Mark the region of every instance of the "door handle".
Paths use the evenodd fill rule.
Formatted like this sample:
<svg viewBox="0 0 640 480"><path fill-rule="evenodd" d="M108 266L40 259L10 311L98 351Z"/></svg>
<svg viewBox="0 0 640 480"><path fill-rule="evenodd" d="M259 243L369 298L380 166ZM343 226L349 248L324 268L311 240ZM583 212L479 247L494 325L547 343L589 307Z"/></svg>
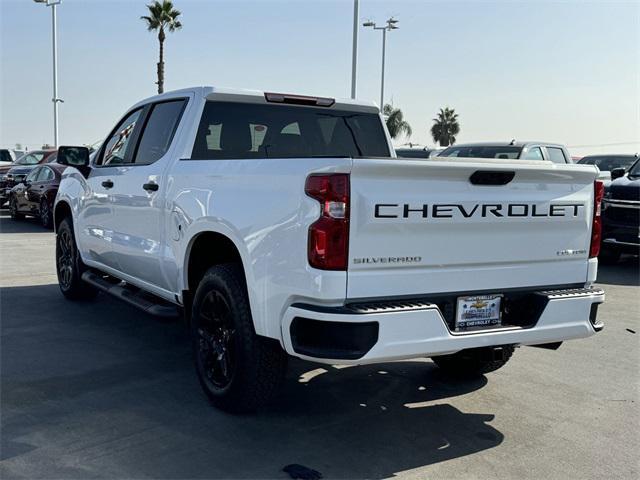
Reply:
<svg viewBox="0 0 640 480"><path fill-rule="evenodd" d="M149 183L147 183L143 184L143 189L150 192L151 191L156 191L159 189L159 185L157 183L151 182Z"/></svg>
<svg viewBox="0 0 640 480"><path fill-rule="evenodd" d="M114 185L113 181L109 180L107 180L102 182L102 186L106 189L109 189L113 187Z"/></svg>

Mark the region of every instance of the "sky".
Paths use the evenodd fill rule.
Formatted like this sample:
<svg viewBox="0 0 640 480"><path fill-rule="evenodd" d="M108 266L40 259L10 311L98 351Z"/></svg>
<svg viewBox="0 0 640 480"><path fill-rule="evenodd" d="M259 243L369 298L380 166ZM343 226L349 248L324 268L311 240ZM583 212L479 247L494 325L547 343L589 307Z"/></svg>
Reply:
<svg viewBox="0 0 640 480"><path fill-rule="evenodd" d="M572 155L640 152L640 1L496 1L360 0L360 22L370 19L379 23L394 15L400 28L388 34L384 101L402 109L413 130L411 142L433 145L429 130L439 108L449 106L458 112L461 128L457 142L527 140L558 142L568 145ZM181 12L182 30L169 35L165 44L166 91L200 84L336 97L350 96L353 0L173 0ZM156 93L157 35L148 32L139 17L145 14L145 0L63 0L58 9L59 62L60 144L91 144L103 138L131 104ZM0 0L0 146L9 148L19 143L33 149L52 142L51 9L29 0ZM357 97L380 102L381 32L360 27L359 36Z"/></svg>

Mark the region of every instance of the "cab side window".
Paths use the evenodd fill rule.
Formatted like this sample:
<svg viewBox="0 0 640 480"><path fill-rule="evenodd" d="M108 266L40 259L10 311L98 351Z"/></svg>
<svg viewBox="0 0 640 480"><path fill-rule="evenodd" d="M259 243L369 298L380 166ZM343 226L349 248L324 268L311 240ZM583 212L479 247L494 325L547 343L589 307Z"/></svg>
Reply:
<svg viewBox="0 0 640 480"><path fill-rule="evenodd" d="M127 160L126 156L128 147L136 126L141 114L142 110L138 109L127 116L116 128L106 142L100 157L96 163L103 166L119 165L124 164Z"/></svg>
<svg viewBox="0 0 640 480"><path fill-rule="evenodd" d="M168 150L180 120L185 102L185 100L163 102L153 105L140 140L134 161L135 165L147 165L153 163L162 157Z"/></svg>

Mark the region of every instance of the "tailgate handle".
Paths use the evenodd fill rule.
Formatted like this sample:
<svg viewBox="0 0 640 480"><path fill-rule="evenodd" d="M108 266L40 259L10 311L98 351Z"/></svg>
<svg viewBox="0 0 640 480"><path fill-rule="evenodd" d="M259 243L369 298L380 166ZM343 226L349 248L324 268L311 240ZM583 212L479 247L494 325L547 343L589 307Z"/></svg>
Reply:
<svg viewBox="0 0 640 480"><path fill-rule="evenodd" d="M515 175L515 171L501 171L479 170L471 175L469 179L472 184L477 185L485 185L494 186L505 185L512 181Z"/></svg>

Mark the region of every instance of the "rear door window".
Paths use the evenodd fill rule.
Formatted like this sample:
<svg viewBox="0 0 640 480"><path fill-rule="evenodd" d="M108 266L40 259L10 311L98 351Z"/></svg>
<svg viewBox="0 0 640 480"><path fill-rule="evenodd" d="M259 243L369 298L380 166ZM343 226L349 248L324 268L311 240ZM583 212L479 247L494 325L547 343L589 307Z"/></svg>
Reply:
<svg viewBox="0 0 640 480"><path fill-rule="evenodd" d="M25 180L31 182L35 182L41 171L41 167L36 167L38 168L34 168L26 177Z"/></svg>
<svg viewBox="0 0 640 480"><path fill-rule="evenodd" d="M561 148L553 147L548 147L547 145L546 149L549 156L549 160L550 160L555 163L567 163L567 160L562 149Z"/></svg>
<svg viewBox="0 0 640 480"><path fill-rule="evenodd" d="M522 157L522 159L529 160L544 160L544 158L540 147L532 147L528 149L528 150Z"/></svg>
<svg viewBox="0 0 640 480"><path fill-rule="evenodd" d="M38 176L36 180L38 182L47 182L53 180L54 176L53 172L50 168L46 167L42 167Z"/></svg>
<svg viewBox="0 0 640 480"><path fill-rule="evenodd" d="M180 120L185 103L185 100L180 100L164 102L153 105L140 140L135 156L134 163L145 165L153 163L162 157L168 150Z"/></svg>
<svg viewBox="0 0 640 480"><path fill-rule="evenodd" d="M377 114L335 110L328 108L220 102L207 102L201 120L192 152L192 159L298 158L327 157L391 157L380 119Z"/></svg>

